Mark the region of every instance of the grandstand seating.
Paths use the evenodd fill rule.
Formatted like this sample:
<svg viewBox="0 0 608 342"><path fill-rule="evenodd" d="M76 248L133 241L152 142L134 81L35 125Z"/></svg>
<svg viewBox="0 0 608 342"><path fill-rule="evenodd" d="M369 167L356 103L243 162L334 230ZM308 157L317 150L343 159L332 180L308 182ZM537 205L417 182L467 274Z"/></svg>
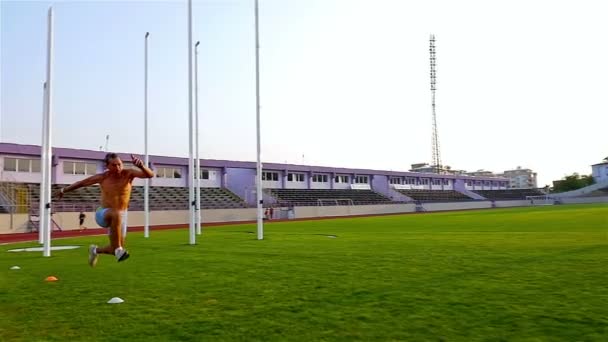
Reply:
<svg viewBox="0 0 608 342"><path fill-rule="evenodd" d="M538 196L546 194L538 189L506 189L504 190L474 190L474 192L484 197L489 200L525 200L527 196Z"/></svg>
<svg viewBox="0 0 608 342"><path fill-rule="evenodd" d="M580 195L580 197L601 197L608 196L608 188L603 188L605 189L600 189L584 194Z"/></svg>
<svg viewBox="0 0 608 342"><path fill-rule="evenodd" d="M417 201L424 202L443 202L464 201L468 201L475 200L457 191L453 190L432 190L410 189L397 189L395 190Z"/></svg>
<svg viewBox="0 0 608 342"><path fill-rule="evenodd" d="M335 205L349 203L352 199L352 204L356 205L379 204L393 203L390 199L379 194L371 190L333 189L264 189L266 193L276 198L281 204L303 206L311 206L318 205L321 199L324 205ZM332 200L341 200L332 203Z"/></svg>
<svg viewBox="0 0 608 342"><path fill-rule="evenodd" d="M189 188L179 187L157 187L151 186L149 193L149 202L150 210L184 210L188 209ZM55 202L55 207L60 211L70 211L91 210L98 206L100 198L100 190L99 186L90 186L66 193L60 201ZM233 208L242 208L247 207L246 203L236 195L228 190L223 188L201 188L201 208L206 209ZM140 186L133 186L129 210L143 210L144 204L144 187ZM37 205L40 195L39 184L28 184L31 196L31 203ZM52 185L52 192L54 193L60 189L63 185Z"/></svg>

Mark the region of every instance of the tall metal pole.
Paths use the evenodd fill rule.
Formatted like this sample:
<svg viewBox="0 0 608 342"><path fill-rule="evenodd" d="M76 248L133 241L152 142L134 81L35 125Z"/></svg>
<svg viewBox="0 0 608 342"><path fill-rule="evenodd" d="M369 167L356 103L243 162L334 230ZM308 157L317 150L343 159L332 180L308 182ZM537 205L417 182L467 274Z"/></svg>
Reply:
<svg viewBox="0 0 608 342"><path fill-rule="evenodd" d="M195 224L195 205L194 180L194 165L193 152L194 148L193 129L193 92L192 85L193 81L192 58L192 0L188 0L188 78L188 101L189 113L188 117L189 121L189 198L189 244L193 245L196 243Z"/></svg>
<svg viewBox="0 0 608 342"><path fill-rule="evenodd" d="M44 232L43 217L45 216L46 182L46 171L47 163L45 162L46 150L45 146L46 146L47 122L47 85L45 81L43 84L43 103L41 141L41 178L40 183L39 206L38 225L39 241L40 245L44 243Z"/></svg>
<svg viewBox="0 0 608 342"><path fill-rule="evenodd" d="M256 165L257 173L256 189L257 209L257 239L262 240L264 236L263 229L263 205L262 182L261 148L260 107L260 93L259 70L259 33L258 0L255 0L255 64L256 86L256 124L257 146L257 167Z"/></svg>
<svg viewBox="0 0 608 342"><path fill-rule="evenodd" d="M194 59L195 71L194 75L195 83L195 148L196 160L195 164L196 186L196 230L197 236L201 234L201 188L201 172L200 168L199 147L199 115L198 106L199 102L198 89L198 47L201 41L197 41L195 45L195 61Z"/></svg>
<svg viewBox="0 0 608 342"><path fill-rule="evenodd" d="M44 206L44 213L41 218L43 223L41 228L44 230L43 245L43 256L47 257L51 257L51 232L52 228L51 207L51 176L52 164L51 166L52 151L51 147L52 143L52 106L53 100L52 85L53 47L54 49L53 32L53 9L51 6L48 11L47 61L46 80L47 95L46 96L46 133L44 145L44 157L42 162L46 164L43 181L45 189Z"/></svg>
<svg viewBox="0 0 608 342"><path fill-rule="evenodd" d="M149 32L146 32L145 37L145 45L144 78L144 117L145 115L144 123L145 129L144 127L145 153L144 162L146 167L150 166L149 165L148 138L148 44ZM144 237L149 239L149 187L150 179L146 178L144 182Z"/></svg>

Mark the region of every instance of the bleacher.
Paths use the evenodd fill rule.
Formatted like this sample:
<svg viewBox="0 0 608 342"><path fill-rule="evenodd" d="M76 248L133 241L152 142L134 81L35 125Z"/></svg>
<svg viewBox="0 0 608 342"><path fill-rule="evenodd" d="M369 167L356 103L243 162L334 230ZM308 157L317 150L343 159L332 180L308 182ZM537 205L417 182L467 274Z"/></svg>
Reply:
<svg viewBox="0 0 608 342"><path fill-rule="evenodd" d="M473 199L457 191L453 190L432 190L410 189L397 189L395 190L417 201L424 202L446 202L465 201L469 201L473 200Z"/></svg>
<svg viewBox="0 0 608 342"><path fill-rule="evenodd" d="M181 187L157 187L151 186L149 192L149 204L150 210L188 210L189 189ZM54 201L54 206L59 211L68 211L93 210L99 205L101 193L99 185L82 188L66 193L60 201ZM236 195L228 190L223 188L201 188L201 209L208 209L233 208L243 208L247 207L246 203ZM131 194L130 210L143 210L144 206L144 186L133 186ZM28 184L30 191L31 201L34 205L38 204L40 195L39 184ZM64 185L53 185L51 187L53 194L58 191Z"/></svg>
<svg viewBox="0 0 608 342"><path fill-rule="evenodd" d="M527 196L540 196L545 194L541 190L537 189L505 189L503 190L472 190L476 193L484 197L489 200L525 200Z"/></svg>
<svg viewBox="0 0 608 342"><path fill-rule="evenodd" d="M592 191L582 195L579 196L581 197L603 197L608 196L608 188L603 188L605 189L600 189Z"/></svg>
<svg viewBox="0 0 608 342"><path fill-rule="evenodd" d="M189 200L189 188L181 187L150 187L149 196L149 204L151 210L185 210L189 209L188 204ZM224 188L202 188L200 201L202 209L244 208L248 205L235 194ZM132 192L130 209L134 210L143 210L144 204L144 187L133 187Z"/></svg>
<svg viewBox="0 0 608 342"><path fill-rule="evenodd" d="M334 189L265 189L264 191L278 200L282 205L305 206L328 205L347 205L352 203L354 205L363 205L382 204L393 203L390 199L371 190Z"/></svg>

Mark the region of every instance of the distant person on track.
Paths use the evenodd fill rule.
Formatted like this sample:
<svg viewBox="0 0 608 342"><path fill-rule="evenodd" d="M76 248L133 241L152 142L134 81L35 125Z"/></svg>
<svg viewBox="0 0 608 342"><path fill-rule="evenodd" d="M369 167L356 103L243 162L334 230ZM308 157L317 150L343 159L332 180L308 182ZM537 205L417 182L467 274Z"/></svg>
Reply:
<svg viewBox="0 0 608 342"><path fill-rule="evenodd" d="M86 216L82 211L81 211L79 215L79 231L86 230L86 227L83 226Z"/></svg>
<svg viewBox="0 0 608 342"><path fill-rule="evenodd" d="M123 163L116 153L108 153L104 159L106 169L103 173L97 174L63 188L54 195L60 200L65 193L84 187L99 184L101 189L101 206L96 211L95 218L97 223L101 226L109 229L109 234L110 245L100 248L92 244L89 249L89 266L95 267L99 254L107 254L114 255L119 262L125 260L129 257L129 253L124 247L124 241L127 231L127 211L129 204L132 186L133 178L151 178L155 175L149 168L145 166L142 160L132 155L132 163L139 169L123 169Z"/></svg>

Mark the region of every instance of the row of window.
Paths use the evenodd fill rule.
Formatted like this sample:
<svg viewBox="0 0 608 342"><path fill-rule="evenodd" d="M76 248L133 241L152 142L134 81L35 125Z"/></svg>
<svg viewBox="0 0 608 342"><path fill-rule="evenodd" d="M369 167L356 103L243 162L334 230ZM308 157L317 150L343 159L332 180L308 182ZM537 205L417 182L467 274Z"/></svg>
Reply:
<svg viewBox="0 0 608 342"><path fill-rule="evenodd" d="M316 174L312 176L312 182L323 183L327 183L329 179L329 176L327 175L322 175Z"/></svg>
<svg viewBox="0 0 608 342"><path fill-rule="evenodd" d="M489 186L506 186L506 183L501 182L481 181L474 181L468 180L465 182L467 186L482 186L480 185Z"/></svg>
<svg viewBox="0 0 608 342"><path fill-rule="evenodd" d="M287 181L292 182L305 182L305 175L301 173L288 173L287 177ZM275 172L262 172L262 181L279 181L279 173ZM313 174L311 178L311 182L322 183L326 183L330 180L328 175ZM369 176L357 176L352 179L355 184L369 184ZM334 178L334 183L349 183L350 178L346 175L339 175Z"/></svg>
<svg viewBox="0 0 608 342"><path fill-rule="evenodd" d="M26 172L30 173L35 172L41 172L41 168L40 159L11 158L4 157L4 171L21 172Z"/></svg>
<svg viewBox="0 0 608 342"><path fill-rule="evenodd" d="M41 171L40 159L12 158L4 157L4 171L36 173ZM93 163L70 161L63 161L63 173L69 175L86 175L84 176L95 175L97 172L97 164ZM157 178L182 178L181 168L171 167L158 167L154 169ZM209 170L201 169L201 179L205 180L209 180ZM123 162L123 168L134 168L134 165L130 162Z"/></svg>
<svg viewBox="0 0 608 342"><path fill-rule="evenodd" d="M63 161L63 173L71 175L95 175L97 172L97 165L94 163L77 162L67 161Z"/></svg>
<svg viewBox="0 0 608 342"><path fill-rule="evenodd" d="M4 157L4 171L21 172L40 172L40 159L12 158ZM65 161L63 163L63 170L64 174L75 175L93 175L97 173L97 167L96 163ZM156 178L182 178L181 168L171 167L155 167ZM420 179L413 177L408 177L404 178L390 178L389 184L422 185L429 185L429 178ZM275 172L262 172L262 181L279 181L279 173ZM290 182L305 182L305 175L300 173L289 173L287 179ZM314 174L311 179L312 182L326 183L330 180L328 175L324 175ZM489 181L475 181L467 180L466 185L471 186L476 185L497 186L498 182L493 184ZM369 184L369 176L357 176L352 180L356 184ZM348 175L339 175L334 178L334 183L349 183L350 179ZM432 185L449 185L449 180L445 179L432 179ZM201 179L206 180L210 178L209 170L201 169ZM133 164L129 162L123 162L124 168L134 168Z"/></svg>
<svg viewBox="0 0 608 342"><path fill-rule="evenodd" d="M390 184L409 185L429 185L429 182L433 185L449 185L450 183L449 179L444 179L434 178L429 180L429 178L424 178L420 179L413 177L408 177L404 178L391 178L389 181Z"/></svg>
<svg viewBox="0 0 608 342"><path fill-rule="evenodd" d="M177 179L182 178L181 170L180 168L168 167L158 167L154 170L157 178L164 178Z"/></svg>

